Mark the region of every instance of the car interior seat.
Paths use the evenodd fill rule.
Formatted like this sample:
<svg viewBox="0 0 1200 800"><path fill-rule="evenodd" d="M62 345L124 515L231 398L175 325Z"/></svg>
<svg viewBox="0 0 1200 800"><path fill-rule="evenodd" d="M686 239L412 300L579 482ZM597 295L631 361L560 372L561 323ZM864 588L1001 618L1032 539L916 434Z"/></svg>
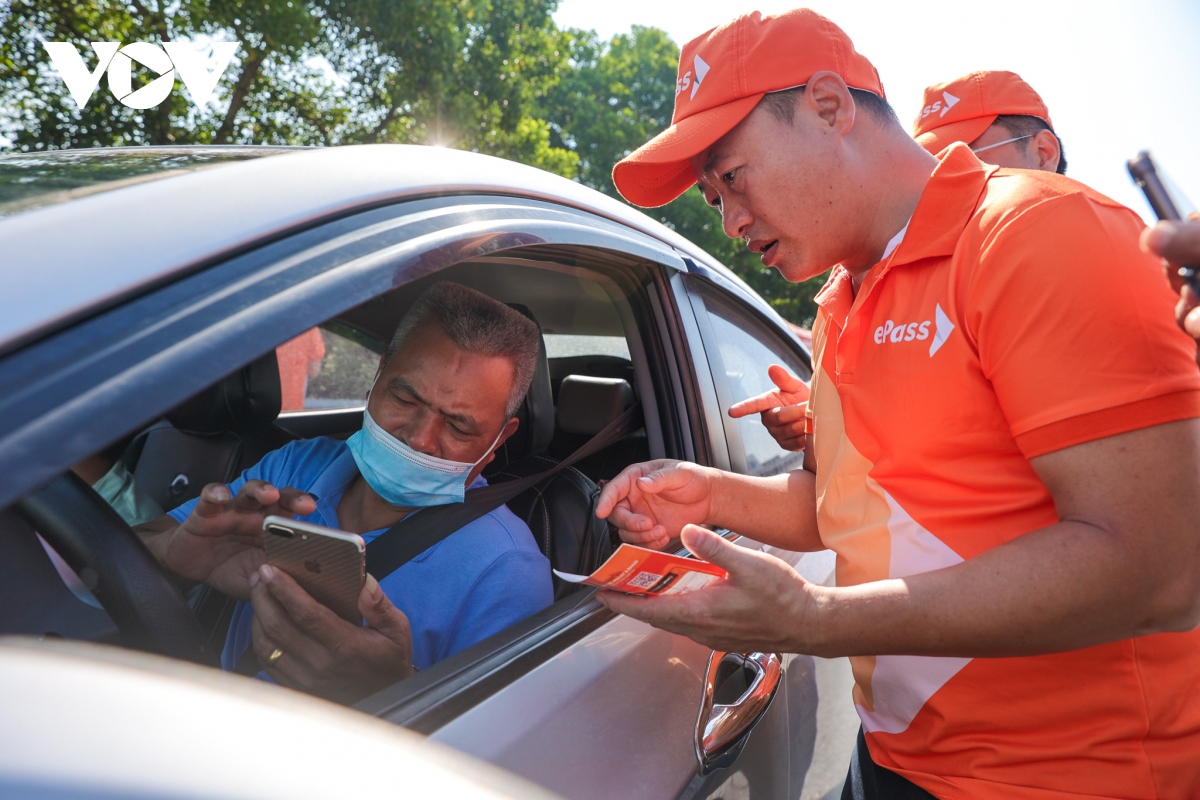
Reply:
<svg viewBox="0 0 1200 800"><path fill-rule="evenodd" d="M635 394L629 382L623 378L588 375L566 375L559 384L556 418L556 432L548 451L551 457L562 459L579 448L635 402ZM576 465L579 470L595 481L610 480L629 464L650 460L650 451L644 427L640 427L635 432L606 448L579 461Z"/></svg>
<svg viewBox="0 0 1200 800"><path fill-rule="evenodd" d="M550 561L553 568L572 573L590 573L611 554L612 545L607 522L596 518L594 511L599 494L599 487L581 471L571 467L532 487L507 503L508 507L529 526L540 548ZM555 413L544 341L539 348L538 362L530 389L517 414L521 424L516 433L497 450L496 457L484 470L483 475L490 482L497 483L543 472L560 461L547 455L546 450L554 433ZM555 598L559 599L577 589L578 585L564 582L554 577ZM517 310L534 320L527 308L513 305Z"/></svg>
<svg viewBox="0 0 1200 800"><path fill-rule="evenodd" d="M164 419L137 436L126 450L123 459L139 487L168 511L195 497L206 484L214 482L228 483L267 454L295 438L274 423L281 409L280 379L276 356L273 350L167 412Z"/></svg>

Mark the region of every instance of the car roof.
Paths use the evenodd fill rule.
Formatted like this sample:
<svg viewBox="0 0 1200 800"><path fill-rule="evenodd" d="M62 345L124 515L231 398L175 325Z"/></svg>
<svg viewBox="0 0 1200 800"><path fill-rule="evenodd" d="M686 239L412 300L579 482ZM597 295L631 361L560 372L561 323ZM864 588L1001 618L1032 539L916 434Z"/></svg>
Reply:
<svg viewBox="0 0 1200 800"><path fill-rule="evenodd" d="M510 161L470 152L418 145L361 145L301 150L238 161L93 194L0 219L0 249L6 292L0 294L0 352L163 280L270 237L335 216L387 203L432 196L487 194L546 201L579 209L617 222L656 239L705 268L773 317L775 312L727 268L677 233L617 200L562 177Z"/></svg>

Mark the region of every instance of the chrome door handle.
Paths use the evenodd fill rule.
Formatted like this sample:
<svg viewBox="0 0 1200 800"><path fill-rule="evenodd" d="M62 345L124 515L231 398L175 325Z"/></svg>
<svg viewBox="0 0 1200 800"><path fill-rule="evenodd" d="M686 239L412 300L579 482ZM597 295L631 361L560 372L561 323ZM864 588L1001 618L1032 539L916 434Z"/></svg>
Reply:
<svg viewBox="0 0 1200 800"><path fill-rule="evenodd" d="M767 710L780 684L782 673L782 661L778 654L757 652L746 654L713 651L709 659L696 729L695 746L701 774L705 775L734 762L745 745L751 731ZM743 685L747 687L734 699L722 702L718 694L738 689Z"/></svg>

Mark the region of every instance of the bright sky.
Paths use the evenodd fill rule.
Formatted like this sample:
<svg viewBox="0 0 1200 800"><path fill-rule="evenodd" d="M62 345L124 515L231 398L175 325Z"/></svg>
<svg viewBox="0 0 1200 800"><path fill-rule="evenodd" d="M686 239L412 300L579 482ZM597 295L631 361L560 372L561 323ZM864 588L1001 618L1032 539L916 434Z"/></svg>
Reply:
<svg viewBox="0 0 1200 800"><path fill-rule="evenodd" d="M836 0L809 0L807 5L840 25L878 69L889 100L907 126L920 110L923 87L983 68L1016 71L1042 95L1066 150L1069 174L1150 218L1152 214L1125 171L1125 161L1141 149L1150 149L1158 165L1195 203L1200 201L1200 3L1195 0L993 0L987 3L964 0ZM773 14L798 6L798 0L733 0L563 0L555 17L559 26L593 29L606 36L628 31L633 23L665 29L679 45L739 14L755 10Z"/></svg>

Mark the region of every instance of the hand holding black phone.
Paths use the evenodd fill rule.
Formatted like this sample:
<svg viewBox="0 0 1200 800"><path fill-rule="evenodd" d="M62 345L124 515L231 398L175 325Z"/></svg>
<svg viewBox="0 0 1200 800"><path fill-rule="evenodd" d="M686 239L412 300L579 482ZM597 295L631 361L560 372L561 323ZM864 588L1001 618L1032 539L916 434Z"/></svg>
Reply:
<svg viewBox="0 0 1200 800"><path fill-rule="evenodd" d="M1155 164L1148 151L1140 151L1135 159L1130 159L1127 163L1128 170L1136 185L1141 188L1147 200L1158 219L1166 221L1182 221L1178 203L1174 199L1161 179ZM1196 295L1200 298L1200 276L1198 272L1200 265L1184 265L1179 267L1178 273L1188 284Z"/></svg>

